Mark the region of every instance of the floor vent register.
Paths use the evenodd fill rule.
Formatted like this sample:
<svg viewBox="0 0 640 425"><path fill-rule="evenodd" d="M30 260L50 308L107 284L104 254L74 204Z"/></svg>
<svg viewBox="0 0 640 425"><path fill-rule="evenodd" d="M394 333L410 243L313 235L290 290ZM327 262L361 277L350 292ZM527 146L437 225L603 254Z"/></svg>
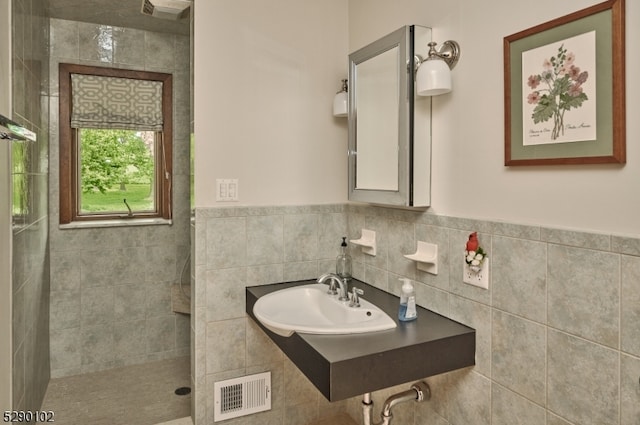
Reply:
<svg viewBox="0 0 640 425"><path fill-rule="evenodd" d="M271 410L271 372L257 374L240 377L214 383L214 422L225 420L264 411Z"/></svg>

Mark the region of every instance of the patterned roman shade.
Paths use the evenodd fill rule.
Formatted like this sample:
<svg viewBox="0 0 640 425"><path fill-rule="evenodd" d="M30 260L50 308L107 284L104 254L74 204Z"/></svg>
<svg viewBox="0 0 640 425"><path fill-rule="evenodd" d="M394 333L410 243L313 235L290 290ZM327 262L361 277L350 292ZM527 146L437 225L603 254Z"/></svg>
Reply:
<svg viewBox="0 0 640 425"><path fill-rule="evenodd" d="M131 130L163 131L162 97L163 82L82 74L71 74L72 88L72 102L71 127L78 128L124 129Z"/></svg>

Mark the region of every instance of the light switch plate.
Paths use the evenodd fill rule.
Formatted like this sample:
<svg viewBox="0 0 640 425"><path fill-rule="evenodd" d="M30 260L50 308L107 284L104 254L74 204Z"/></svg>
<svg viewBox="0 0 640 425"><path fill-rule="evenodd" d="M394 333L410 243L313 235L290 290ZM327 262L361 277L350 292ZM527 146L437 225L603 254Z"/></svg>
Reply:
<svg viewBox="0 0 640 425"><path fill-rule="evenodd" d="M468 264L463 261L463 282L475 286L480 287L484 289L488 289L489 285L489 262L485 261L481 270L477 272L471 270Z"/></svg>
<svg viewBox="0 0 640 425"><path fill-rule="evenodd" d="M216 179L216 201L223 202L227 202L238 201L238 192L239 186L238 179Z"/></svg>

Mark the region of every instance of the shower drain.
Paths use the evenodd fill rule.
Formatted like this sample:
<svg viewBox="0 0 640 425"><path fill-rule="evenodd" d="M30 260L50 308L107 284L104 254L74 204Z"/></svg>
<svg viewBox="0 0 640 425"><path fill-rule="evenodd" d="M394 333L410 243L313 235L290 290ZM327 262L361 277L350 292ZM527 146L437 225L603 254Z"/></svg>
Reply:
<svg viewBox="0 0 640 425"><path fill-rule="evenodd" d="M175 394L181 396L187 395L190 394L191 390L191 388L189 387L180 387L175 390Z"/></svg>

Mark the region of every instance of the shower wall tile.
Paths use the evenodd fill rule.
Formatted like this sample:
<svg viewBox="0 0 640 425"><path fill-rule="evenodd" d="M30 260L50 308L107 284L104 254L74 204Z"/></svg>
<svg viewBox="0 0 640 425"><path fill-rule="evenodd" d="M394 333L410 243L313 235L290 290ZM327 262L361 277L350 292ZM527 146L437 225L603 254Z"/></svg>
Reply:
<svg viewBox="0 0 640 425"><path fill-rule="evenodd" d="M285 215L283 224L284 238L284 262L291 262L309 260L317 258L318 246L318 215L314 214L301 214L299 215Z"/></svg>
<svg viewBox="0 0 640 425"><path fill-rule="evenodd" d="M205 258L209 267L220 268L240 267L246 265L247 249L246 226L246 219L243 217L236 218L228 218L207 220L206 225L207 238L205 246L206 250Z"/></svg>
<svg viewBox="0 0 640 425"><path fill-rule="evenodd" d="M390 292L391 288L389 281L391 277L389 272L385 269L380 269L372 266L364 265L364 274L355 273L359 268L354 265L354 277L360 279L377 288Z"/></svg>
<svg viewBox="0 0 640 425"><path fill-rule="evenodd" d="M411 279L415 279L416 273L416 267L415 262L404 257L405 254L414 254L417 245L415 242L415 225L412 223L394 220L389 222L388 231L388 244L389 248L388 255L388 270L396 274L407 277Z"/></svg>
<svg viewBox="0 0 640 425"><path fill-rule="evenodd" d="M284 355L280 349L275 344L261 329L253 320L247 320L246 333L246 345L247 349L246 356L246 366L249 367L260 365L282 362L284 359Z"/></svg>
<svg viewBox="0 0 640 425"><path fill-rule="evenodd" d="M620 268L620 256L611 253L554 245L549 245L548 276L548 309L549 325L568 332L617 349L619 342Z"/></svg>
<svg viewBox="0 0 640 425"><path fill-rule="evenodd" d="M640 400L640 358L625 355L621 355L621 366L620 370L621 390L620 396L621 398L621 425L632 425L640 423L640 403L637 401Z"/></svg>
<svg viewBox="0 0 640 425"><path fill-rule="evenodd" d="M498 237L494 237L492 249L492 303L493 307L542 323L546 321L546 264L547 259L546 244L528 240Z"/></svg>
<svg viewBox="0 0 640 425"><path fill-rule="evenodd" d="M207 308L207 321L210 322L244 317L245 307L245 287L247 286L245 281L246 269L228 269L208 270L206 277L206 286Z"/></svg>
<svg viewBox="0 0 640 425"><path fill-rule="evenodd" d="M114 291L112 287L95 287L83 289L81 295L81 319L83 326L91 326L108 324L114 322Z"/></svg>
<svg viewBox="0 0 640 425"><path fill-rule="evenodd" d="M75 60L79 60L79 41L78 22L56 19L51 19L50 24L50 34L51 56L64 59Z"/></svg>
<svg viewBox="0 0 640 425"><path fill-rule="evenodd" d="M278 263L282 263L284 256L284 237L283 232L284 220L282 215L269 215L267 216L250 216L246 218L247 234L247 265L260 265Z"/></svg>
<svg viewBox="0 0 640 425"><path fill-rule="evenodd" d="M147 352L150 353L167 352L175 349L175 315L167 315L165 316L160 316L147 319L146 324L146 344Z"/></svg>
<svg viewBox="0 0 640 425"><path fill-rule="evenodd" d="M597 234L562 229L548 228L541 228L541 240L549 243L600 250L603 251L607 251L611 249L611 235Z"/></svg>
<svg viewBox="0 0 640 425"><path fill-rule="evenodd" d="M113 27L113 61L115 65L126 65L135 68L139 68L144 67L144 31L135 29L118 27Z"/></svg>
<svg viewBox="0 0 640 425"><path fill-rule="evenodd" d="M447 416L450 422L454 424L490 425L491 421L491 411L490 407L491 391L491 384L490 380L466 368L460 371L454 372L449 374L449 380L447 384Z"/></svg>
<svg viewBox="0 0 640 425"><path fill-rule="evenodd" d="M544 408L517 394L512 392L505 388L494 384L492 387L492 398L491 402L492 410L492 425L511 425L515 424L522 425L537 425L544 424L546 413Z"/></svg>
<svg viewBox="0 0 640 425"><path fill-rule="evenodd" d="M276 283L284 281L284 272L282 264L272 264L274 265L255 266L247 267L247 285L252 286Z"/></svg>
<svg viewBox="0 0 640 425"><path fill-rule="evenodd" d="M113 328L114 358L115 361L125 361L137 355L142 356L146 353L146 345L141 341L145 341L147 330L146 322L143 318L142 320L120 321L115 323Z"/></svg>
<svg viewBox="0 0 640 425"><path fill-rule="evenodd" d="M308 261L306 262L295 262L285 263L284 268L284 281L294 281L299 280L314 279L320 276L318 261ZM335 272L335 263L333 263L329 269L322 269L331 272Z"/></svg>
<svg viewBox="0 0 640 425"><path fill-rule="evenodd" d="M450 310L449 293L445 291L414 281L414 285L416 293L416 302L420 305L439 314L449 317L450 315Z"/></svg>
<svg viewBox="0 0 640 425"><path fill-rule="evenodd" d="M349 239L350 239L346 233L347 224L345 214L341 213L327 213L319 214L318 219L318 245L317 254L318 258L335 259L340 252L340 244L343 237L347 237L347 242L350 246Z"/></svg>
<svg viewBox="0 0 640 425"><path fill-rule="evenodd" d="M51 339L52 375L58 377L183 355L188 348L191 332L188 318L179 317L171 310L171 284L181 281L189 282L189 273L182 271L189 268L190 223L189 192L189 183L190 121L183 118L190 115L190 69L189 61L175 60L178 46L183 46L187 37L153 33L126 28L54 19L49 22L51 37L49 61L45 76L51 84L51 99L44 104L50 106L49 187L49 211L52 302L51 313ZM63 62L89 64L99 66L164 72L173 74L174 98L173 188L174 192L173 225L158 226L64 229L58 227L59 216L58 199L59 195L58 82L58 65ZM68 364L61 360L70 349L78 358L76 363ZM75 328L76 336L71 340L61 331ZM100 354L100 349L111 354L106 358ZM76 299L72 300L71 291L75 291ZM97 341L98 334L105 337Z"/></svg>
<svg viewBox="0 0 640 425"><path fill-rule="evenodd" d="M100 368L109 367L114 359L114 350L112 350L113 342L113 324L102 324L94 326L84 326L81 330L82 347L81 348L81 365L97 371Z"/></svg>
<svg viewBox="0 0 640 425"><path fill-rule="evenodd" d="M497 222L493 222L493 233L498 236L503 236L513 238L529 240L540 240L541 236L541 228L537 226L514 224L516 223Z"/></svg>
<svg viewBox="0 0 640 425"><path fill-rule="evenodd" d="M150 70L156 70L160 71L165 70L172 70L178 67L188 65L188 62L176 63L175 58L175 36L171 34L146 32L144 42L145 40L144 54L145 52L145 66Z"/></svg>
<svg viewBox="0 0 640 425"><path fill-rule="evenodd" d="M81 353L79 341L81 341L80 328L70 328L66 329L51 329L51 360L52 378L56 378L54 370L80 370L81 362Z"/></svg>
<svg viewBox="0 0 640 425"><path fill-rule="evenodd" d="M427 378L433 392L430 403L398 406L393 416L406 425L439 424L609 425L635 425L640 417L637 409L639 361L637 345L639 258L626 249L624 256L607 244L608 236L530 226L395 210L381 207L346 205L327 213L326 206L252 207L197 209L196 214L196 264L200 264L196 279L197 304L204 305L193 326L201 335L194 343L195 394L210 391L214 381L268 369L274 373L274 410L251 417L251 423L300 424L319 419L324 405L332 412L342 408L325 400L244 312L244 286L314 278L322 272L333 270L342 235L355 240L363 228L376 230L381 249L376 257L365 256L354 244L349 246L354 276L397 296L400 276L413 279L419 304L476 329L476 366ZM463 248L471 231L480 230L480 242L489 254L491 270L489 291L462 284ZM402 265L401 255L414 251L418 240L439 244L441 270L436 277ZM300 234L300 255L309 255L315 234L317 238L316 257L301 261L286 248ZM207 417L212 401L205 397L195 400L196 419ZM371 394L379 406L392 393L406 390L409 383ZM225 240L222 230L230 223L241 223L241 238ZM361 415L360 399L354 398L340 403L355 419ZM244 260L233 267L226 259L240 257L244 251ZM634 247L634 240L623 240L626 247ZM583 248L594 241L598 248Z"/></svg>
<svg viewBox="0 0 640 425"><path fill-rule="evenodd" d="M640 239L628 237L618 236L613 235L611 243L612 243L612 251L635 256L640 256Z"/></svg>
<svg viewBox="0 0 640 425"><path fill-rule="evenodd" d="M619 354L615 351L570 335L549 329L548 339L548 409L572 422L587 425L606 425L618 423L620 392L618 371L619 367Z"/></svg>
<svg viewBox="0 0 640 425"><path fill-rule="evenodd" d="M82 61L111 63L113 60L113 27L106 25L98 25L90 23L78 22L79 42L79 59Z"/></svg>
<svg viewBox="0 0 640 425"><path fill-rule="evenodd" d="M137 259L126 264L125 272L135 273L135 270L140 268L140 264L146 264L146 269L143 276L139 276L145 278L147 282L168 281L176 281L179 276L179 268L177 264L177 254L175 245L154 245L146 248L144 256L139 255L145 259ZM142 254L137 251L133 251L132 254ZM126 278L126 281L130 282L129 278Z"/></svg>
<svg viewBox="0 0 640 425"><path fill-rule="evenodd" d="M425 271L416 270L416 280L437 288L447 291L449 290L449 272L450 258L449 235L448 229L440 227L422 224L416 224L415 229L415 246L411 248L415 251L417 248L417 242L419 241L437 245L438 253L437 262L438 260L438 274L434 275Z"/></svg>
<svg viewBox="0 0 640 425"><path fill-rule="evenodd" d="M146 298L145 305L146 317L151 318L171 313L171 300L170 285L166 282L150 282L152 283L141 284L137 284L145 288Z"/></svg>
<svg viewBox="0 0 640 425"><path fill-rule="evenodd" d="M317 403L319 394L313 385L291 361L287 358L284 359L284 385L285 406L291 406L309 403Z"/></svg>
<svg viewBox="0 0 640 425"><path fill-rule="evenodd" d="M544 326L494 309L492 319L491 376L494 381L540 405L545 405L546 399L546 330Z"/></svg>
<svg viewBox="0 0 640 425"><path fill-rule="evenodd" d="M245 324L245 318L213 322L207 323L206 336L206 371L208 374L237 369L244 368L246 363L245 360L246 355L245 350L246 339Z"/></svg>
<svg viewBox="0 0 640 425"><path fill-rule="evenodd" d="M146 303L147 293L145 289L145 285L135 284L129 284L125 285L118 285L114 286L114 302L113 306L114 310L114 320L117 322L127 322L144 319L146 316Z"/></svg>
<svg viewBox="0 0 640 425"><path fill-rule="evenodd" d="M640 261L640 257L636 257L622 256L622 261L621 306L620 310L621 320L621 350L640 357Z"/></svg>
<svg viewBox="0 0 640 425"><path fill-rule="evenodd" d="M487 376L491 376L491 344L492 340L491 325L491 310L488 306L453 294L450 298L450 318L475 329L476 331L476 371Z"/></svg>
<svg viewBox="0 0 640 425"><path fill-rule="evenodd" d="M81 309L80 294L79 290L63 291L52 291L50 295L50 330L74 328L81 319Z"/></svg>
<svg viewBox="0 0 640 425"><path fill-rule="evenodd" d="M550 412L548 412L547 417L547 424L550 425L574 425L566 421Z"/></svg>
<svg viewBox="0 0 640 425"><path fill-rule="evenodd" d="M81 262L76 252L62 251L64 252L51 252L51 266L50 270L51 280L51 291L62 290L76 290L80 289L81 280L80 271Z"/></svg>
<svg viewBox="0 0 640 425"><path fill-rule="evenodd" d="M389 221L379 216L366 216L365 218L364 229L371 230L376 232L376 256L372 256L364 254L364 261L366 265L381 269L389 270L388 264L389 252ZM358 239L362 236L361 229L354 229L357 236L355 239Z"/></svg>

